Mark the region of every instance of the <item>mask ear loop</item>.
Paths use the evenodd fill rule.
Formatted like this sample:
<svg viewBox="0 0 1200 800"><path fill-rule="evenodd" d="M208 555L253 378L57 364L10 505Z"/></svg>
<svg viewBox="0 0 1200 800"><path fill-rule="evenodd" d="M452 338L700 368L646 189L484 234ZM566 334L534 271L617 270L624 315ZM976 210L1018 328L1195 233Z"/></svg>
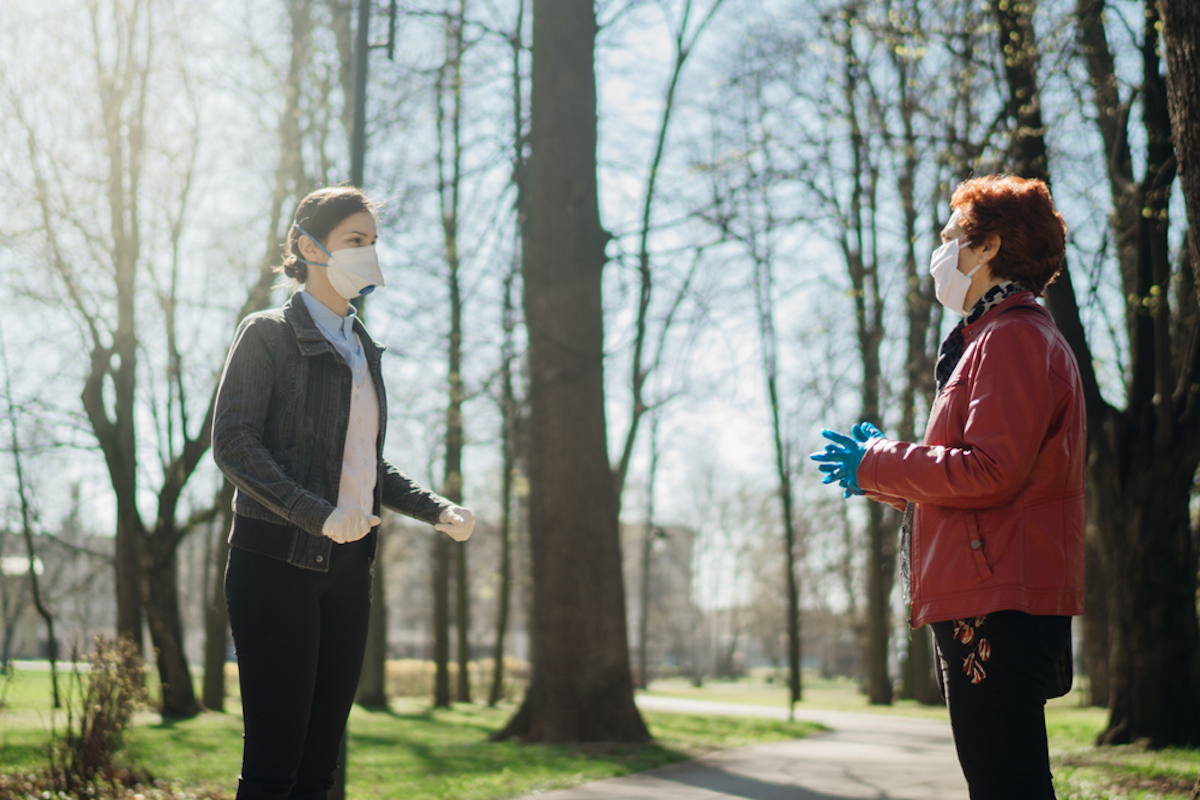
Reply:
<svg viewBox="0 0 1200 800"><path fill-rule="evenodd" d="M292 225L304 236L306 236L332 260L334 256L314 237L302 229L297 222ZM297 255L297 260L307 265L324 267L329 268L328 262L323 264L309 261Z"/></svg>
<svg viewBox="0 0 1200 800"><path fill-rule="evenodd" d="M970 272L965 273L965 277L969 279L973 277L986 263L986 261L980 261ZM971 243L969 241L964 243L960 243L958 247L960 252L963 250L971 247Z"/></svg>

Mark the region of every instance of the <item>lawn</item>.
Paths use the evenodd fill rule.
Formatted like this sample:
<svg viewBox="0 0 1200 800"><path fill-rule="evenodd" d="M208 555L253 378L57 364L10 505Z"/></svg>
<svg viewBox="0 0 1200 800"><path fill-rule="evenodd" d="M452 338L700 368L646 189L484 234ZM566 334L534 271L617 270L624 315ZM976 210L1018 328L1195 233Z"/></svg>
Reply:
<svg viewBox="0 0 1200 800"><path fill-rule="evenodd" d="M817 725L769 720L648 713L642 714L656 740L643 745L544 746L486 742L487 736L505 723L516 709L512 706L491 709L479 704L456 704L451 710L431 710L425 701L395 700L389 712L371 712L355 707L349 722L347 793L350 800L459 798L478 800L513 797L623 775L691 758L704 752L807 735L819 729ZM232 796L240 761L241 713L206 713L190 720L165 722L154 713L139 714L127 736L123 761L213 800ZM0 773L13 774L35 772L43 766L46 739L52 720L48 674L18 671L12 680L0 679Z"/></svg>
<svg viewBox="0 0 1200 800"><path fill-rule="evenodd" d="M1189 800L1200 770L1200 749L1168 749L1154 752L1133 746L1095 747L1094 741L1107 722L1107 710L1084 706L1081 682L1077 679L1072 693L1047 703L1047 726L1056 791L1060 800ZM805 672L799 709L807 708L949 719L944 706L921 706L914 701L900 700L891 706L871 706L854 681L842 678L826 679ZM769 682L761 675L736 681L713 681L698 688L683 680L653 681L647 694L652 695L786 708L788 699L785 685L777 681Z"/></svg>

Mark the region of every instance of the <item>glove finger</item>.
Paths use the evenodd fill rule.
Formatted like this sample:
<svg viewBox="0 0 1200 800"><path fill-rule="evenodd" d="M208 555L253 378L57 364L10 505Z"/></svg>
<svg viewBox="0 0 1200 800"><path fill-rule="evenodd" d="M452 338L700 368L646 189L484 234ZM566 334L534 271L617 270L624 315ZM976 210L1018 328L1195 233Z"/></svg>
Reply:
<svg viewBox="0 0 1200 800"><path fill-rule="evenodd" d="M861 444L871 439L882 435L878 429L870 422L861 422L853 427L852 432L855 440Z"/></svg>
<svg viewBox="0 0 1200 800"><path fill-rule="evenodd" d="M367 520L370 527L374 527L381 524L381 517L374 515L370 515Z"/></svg>
<svg viewBox="0 0 1200 800"><path fill-rule="evenodd" d="M856 447L856 441L851 437L836 431L826 429L822 432L822 436L837 444L842 445L843 448L852 449Z"/></svg>

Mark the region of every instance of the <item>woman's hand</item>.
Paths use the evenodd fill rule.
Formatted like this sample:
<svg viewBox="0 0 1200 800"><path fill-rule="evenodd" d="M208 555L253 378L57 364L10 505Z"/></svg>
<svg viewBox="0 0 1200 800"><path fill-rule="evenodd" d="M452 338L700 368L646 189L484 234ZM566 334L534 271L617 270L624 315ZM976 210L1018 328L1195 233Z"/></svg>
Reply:
<svg viewBox="0 0 1200 800"><path fill-rule="evenodd" d="M366 516L360 509L352 507L338 507L326 520L322 529L322 534L337 543L342 544L356 541L366 536L372 528L380 524L381 520L377 515Z"/></svg>
<svg viewBox="0 0 1200 800"><path fill-rule="evenodd" d="M445 533L458 542L464 542L471 536L475 520L474 514L468 509L458 506L454 506L443 511L435 528L440 531Z"/></svg>
<svg viewBox="0 0 1200 800"><path fill-rule="evenodd" d="M823 451L811 454L809 458L820 463L819 470L826 474L823 483L827 484L837 481L845 490L844 497L865 494L857 482L857 469L865 452L867 442L874 438L882 437L882 433L869 422L861 422L853 427L850 436L826 429L822 435L831 442Z"/></svg>

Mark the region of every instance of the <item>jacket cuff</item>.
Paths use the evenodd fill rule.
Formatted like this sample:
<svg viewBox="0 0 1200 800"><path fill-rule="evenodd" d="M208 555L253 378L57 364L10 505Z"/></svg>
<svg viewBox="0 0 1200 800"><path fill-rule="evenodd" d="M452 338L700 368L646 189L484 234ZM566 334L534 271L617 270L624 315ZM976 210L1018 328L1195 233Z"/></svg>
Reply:
<svg viewBox="0 0 1200 800"><path fill-rule="evenodd" d="M311 534L318 536L322 535L324 523L334 511L334 506L327 501L314 495L305 493L301 494L289 510L288 518L293 524Z"/></svg>
<svg viewBox="0 0 1200 800"><path fill-rule="evenodd" d="M887 446L892 441L882 437L874 437L867 442L856 473L856 477L859 487L865 491L871 492L876 490L877 486L878 459L876 456L879 449Z"/></svg>

